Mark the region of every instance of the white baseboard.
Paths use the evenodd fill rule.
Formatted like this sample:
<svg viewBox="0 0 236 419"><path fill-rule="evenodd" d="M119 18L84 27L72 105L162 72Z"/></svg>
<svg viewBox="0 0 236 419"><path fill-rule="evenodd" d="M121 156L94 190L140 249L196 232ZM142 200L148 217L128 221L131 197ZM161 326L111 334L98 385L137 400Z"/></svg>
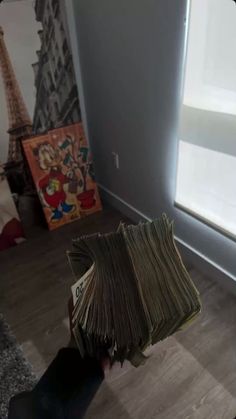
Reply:
<svg viewBox="0 0 236 419"><path fill-rule="evenodd" d="M178 244L181 254L183 258L186 262L190 263L198 270L210 277L217 280L223 288L225 288L232 292L236 295L236 278L229 272L225 270L219 265L213 261L208 258L203 254L189 245L181 239L175 235L175 239ZM150 222L151 218L147 216L101 184L98 184L100 191L101 196L103 200L107 202L133 221L137 222L141 220L146 220Z"/></svg>

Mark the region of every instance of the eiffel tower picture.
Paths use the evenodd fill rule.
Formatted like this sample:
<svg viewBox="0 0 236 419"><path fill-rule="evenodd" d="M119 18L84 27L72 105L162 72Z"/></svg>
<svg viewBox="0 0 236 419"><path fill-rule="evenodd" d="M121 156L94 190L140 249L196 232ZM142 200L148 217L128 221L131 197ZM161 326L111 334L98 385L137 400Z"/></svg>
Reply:
<svg viewBox="0 0 236 419"><path fill-rule="evenodd" d="M22 177L21 183L24 183L25 173L27 171L25 159L23 155L22 140L30 137L32 133L32 123L28 112L17 80L14 71L4 38L4 32L2 27L0 27L0 67L5 94L8 116L8 129L9 139L7 163L5 165L5 170L11 185L14 192L17 192L16 188L14 184L14 179Z"/></svg>
<svg viewBox="0 0 236 419"><path fill-rule="evenodd" d="M0 28L0 65L5 93L8 115L9 130L8 128L9 138L8 162L18 162L23 160L21 140L30 136L32 132L32 123L24 102L22 94L14 72L14 70L7 49L4 39L4 32L1 26Z"/></svg>

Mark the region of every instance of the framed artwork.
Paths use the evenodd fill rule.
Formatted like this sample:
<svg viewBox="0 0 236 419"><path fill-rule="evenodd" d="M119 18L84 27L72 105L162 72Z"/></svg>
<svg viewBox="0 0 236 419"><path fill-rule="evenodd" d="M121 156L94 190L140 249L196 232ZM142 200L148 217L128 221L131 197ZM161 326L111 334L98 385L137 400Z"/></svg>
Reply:
<svg viewBox="0 0 236 419"><path fill-rule="evenodd" d="M79 218L95 212L101 210L101 204L94 176L93 166L90 151L83 130L82 123L77 123L68 126L52 130L45 135L34 137L23 142L24 151L27 159L44 212L48 225L51 230Z"/></svg>
<svg viewBox="0 0 236 419"><path fill-rule="evenodd" d="M11 193L4 171L0 165L0 251L4 250L8 248L24 241L24 234L22 225L20 221L18 213L13 199Z"/></svg>
<svg viewBox="0 0 236 419"><path fill-rule="evenodd" d="M0 155L11 191L19 196L26 195L32 187L31 180L28 175L21 144L23 140L47 133L49 130L81 121L81 115L78 91L76 81L70 37L70 30L67 20L67 1L55 0L35 0L13 1L1 1L0 12L0 137Z"/></svg>

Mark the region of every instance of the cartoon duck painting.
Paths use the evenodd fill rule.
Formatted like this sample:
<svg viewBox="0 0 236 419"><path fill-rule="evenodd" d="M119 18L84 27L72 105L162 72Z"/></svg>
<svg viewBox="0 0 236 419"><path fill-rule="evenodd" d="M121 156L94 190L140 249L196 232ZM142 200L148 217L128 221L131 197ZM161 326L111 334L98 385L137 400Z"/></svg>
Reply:
<svg viewBox="0 0 236 419"><path fill-rule="evenodd" d="M35 155L37 155L39 165L41 169L47 173L44 177L40 179L38 186L39 186L40 196L45 206L51 207L52 212L51 221L55 222L59 220L63 217L63 214L67 214L73 212L76 207L72 204L66 202L66 194L64 189L64 185L70 182L70 178L62 172L62 162L61 155L58 149L54 147L49 143L45 143L40 145L36 148L34 150Z"/></svg>

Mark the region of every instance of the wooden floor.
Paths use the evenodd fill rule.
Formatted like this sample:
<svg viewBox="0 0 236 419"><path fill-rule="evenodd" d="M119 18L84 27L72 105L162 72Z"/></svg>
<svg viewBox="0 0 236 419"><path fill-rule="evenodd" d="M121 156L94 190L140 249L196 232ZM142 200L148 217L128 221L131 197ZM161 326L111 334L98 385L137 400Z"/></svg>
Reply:
<svg viewBox="0 0 236 419"><path fill-rule="evenodd" d="M213 281L192 269L191 276L202 294L203 312L196 322L188 329L179 333L149 350L150 356L145 366L136 369L127 363L122 368L118 365L106 373L106 379L99 390L86 415L86 419L153 419L233 419L236 415L236 297L224 291ZM0 310L5 316L36 373L40 375L61 347L67 345L69 338L67 314L67 302L72 281L71 273L66 260L65 252L70 246L71 238L80 235L99 231L103 232L113 230L124 217L119 213L111 209L107 209L102 212L61 228L51 233L39 227L31 230L29 239L25 243L0 254Z"/></svg>

